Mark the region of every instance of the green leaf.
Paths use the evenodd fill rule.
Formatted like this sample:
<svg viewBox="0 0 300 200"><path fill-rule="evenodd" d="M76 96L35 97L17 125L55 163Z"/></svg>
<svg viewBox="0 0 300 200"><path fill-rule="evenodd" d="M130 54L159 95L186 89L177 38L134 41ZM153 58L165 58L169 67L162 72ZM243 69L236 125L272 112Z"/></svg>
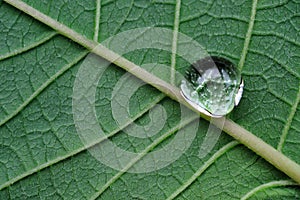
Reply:
<svg viewBox="0 0 300 200"><path fill-rule="evenodd" d="M300 4L295 1L188 1L173 0L141 1L49 1L45 0L37 1L29 0L23 1L47 17L45 21L39 19L35 12L29 12L24 5L17 9L1 0L0 2L0 103L0 199L172 199L238 199L242 198L265 199L297 199L300 195L299 186L286 175L276 168L278 164L269 161L285 162L271 153L267 154L260 142L255 146L247 145L248 138L239 138L239 133L248 137L250 133L240 127L247 129L294 161L299 164L300 138L300 57L299 16ZM149 85L142 86L130 99L128 111L137 125L146 125L151 123L151 108L157 109L161 106L165 108L167 121L159 132L154 136L145 138L137 138L126 134L133 121L129 120L120 125L114 120L111 105L113 90L126 71L118 67L130 69L131 63L142 66L148 63L162 63L171 67L166 74L171 76L173 67L182 73L187 66L185 60L177 55L177 39L176 31L183 33L200 43L208 53L224 57L232 61L241 69L245 83L244 95L240 104L229 116L235 123L228 120L224 130L242 142L246 147L240 144L225 133L221 135L211 152L203 158L199 158L199 149L207 133L209 122L197 118L192 114L184 116L184 123L181 123L181 107L177 102L167 97L170 86L156 87L166 94ZM96 87L95 111L99 125L107 137L97 138L84 144L77 132L74 122L73 103L74 83L81 66L85 64L88 52L99 42L124 31L143 27L160 27L174 30L172 52L151 49L134 51L123 56L119 62L106 68ZM175 161L166 167L147 173L130 173L131 169L140 166L138 162L151 153L166 148L180 132L192 136L196 125L200 125L190 147ZM110 168L95 158L93 152L105 145L109 141L129 152L140 152L139 156L135 158L121 171ZM148 75L132 72L146 83L153 79L157 74ZM110 60L109 50L102 48L94 53ZM11 4L22 2L17 0L6 0ZM253 153L250 149L263 156L263 158ZM130 80L140 82L132 76ZM284 172L288 171L288 163L287 169L279 168ZM293 177L299 177L299 170Z"/></svg>

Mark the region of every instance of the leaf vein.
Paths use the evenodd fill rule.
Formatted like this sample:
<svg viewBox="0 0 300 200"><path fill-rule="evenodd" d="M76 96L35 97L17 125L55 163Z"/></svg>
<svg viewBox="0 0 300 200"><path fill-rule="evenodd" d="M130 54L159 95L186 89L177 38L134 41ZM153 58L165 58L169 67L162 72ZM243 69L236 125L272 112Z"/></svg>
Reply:
<svg viewBox="0 0 300 200"><path fill-rule="evenodd" d="M243 68L245 63L246 58L248 51L249 46L251 37L253 31L254 23L256 15L257 4L257 0L253 0L252 8L251 13L251 15L249 23L248 28L245 39L244 44L243 50L242 51L240 60L238 66L238 67L241 72Z"/></svg>
<svg viewBox="0 0 300 200"><path fill-rule="evenodd" d="M122 20L118 26L114 31L113 35L115 35L119 32L117 31L120 31L121 26L125 23L132 10L132 8L134 5L134 0L131 0L130 5L130 7L126 13Z"/></svg>
<svg viewBox="0 0 300 200"><path fill-rule="evenodd" d="M205 171L219 158L224 154L239 144L239 142L235 141L233 141L225 145L220 149L205 162L188 180L180 187L171 194L167 199L167 200L171 200L175 198L176 197L187 188Z"/></svg>
<svg viewBox="0 0 300 200"><path fill-rule="evenodd" d="M264 56L268 58L276 63L286 70L286 71L295 77L299 79L300 79L300 75L298 73L291 70L290 67L286 66L276 59L270 55L266 54L256 50L249 49L249 52L259 55Z"/></svg>
<svg viewBox="0 0 300 200"><path fill-rule="evenodd" d="M119 132L121 130L125 128L131 124L131 122L139 118L140 117L159 102L166 96L162 92L162 94L158 96L155 100L133 118L128 120L128 122L122 126L114 130L103 138L100 138L96 140L92 143L80 148L70 152L67 154L56 158L40 165L30 170L25 172L14 178L0 185L0 190L9 186L17 182L26 177L35 173L39 171L55 164L66 159L78 154L79 153L100 143L113 136Z"/></svg>
<svg viewBox="0 0 300 200"><path fill-rule="evenodd" d="M187 106L187 107L201 115L205 119L209 121L210 117L203 114L189 105L181 96L179 90L175 87L164 81L138 66L132 62L114 52L102 45L88 39L65 25L60 23L30 6L22 1L18 0L3 0L49 26L56 30L65 36L80 44L90 50L94 53L113 63L127 71L129 71L138 78L142 79L145 82L150 84L164 93L173 99ZM300 183L300 166L295 162L276 150L270 145L250 132L234 122L230 119L226 119L223 129L224 131L261 156L277 168L291 177L296 181ZM255 14L255 8L253 8L254 12ZM257 0L253 2L257 2Z"/></svg>
<svg viewBox="0 0 300 200"><path fill-rule="evenodd" d="M95 27L94 34L94 38L93 38L95 42L98 42L99 38L98 40L99 34L100 19L101 15L101 0L96 0L96 7L95 22Z"/></svg>
<svg viewBox="0 0 300 200"><path fill-rule="evenodd" d="M51 33L46 36L47 37L42 38L38 41L36 41L36 42L21 48L16 49L5 54L1 55L0 56L0 61L17 55L23 53L39 46L43 44L51 39L58 34L55 32L51 32Z"/></svg>
<svg viewBox="0 0 300 200"><path fill-rule="evenodd" d="M269 93L282 102L290 106L291 108L293 105L293 103L292 103L288 100L284 98L280 95L278 94L274 91L270 89L268 89L269 91Z"/></svg>
<svg viewBox="0 0 300 200"><path fill-rule="evenodd" d="M46 88L56 79L73 66L83 58L87 55L88 51L84 51L76 58L70 63L66 65L62 68L45 82L35 91L31 94L31 96L24 101L21 105L4 119L1 121L0 122L0 127L3 125L15 116L21 111L34 99Z"/></svg>
<svg viewBox="0 0 300 200"><path fill-rule="evenodd" d="M273 2L271 4L267 5L260 6L259 5L258 10L264 10L276 8L281 7L289 3L289 0L284 0L286 1L283 1L277 4Z"/></svg>
<svg viewBox="0 0 300 200"><path fill-rule="evenodd" d="M100 190L91 197L91 200L97 199L103 192L117 180L127 171L136 163L141 159L150 151L162 142L167 138L172 135L178 130L193 122L196 119L200 117L197 115L193 115L193 116L181 122L177 125L171 129L155 140L133 159L121 170L106 183Z"/></svg>
<svg viewBox="0 0 300 200"><path fill-rule="evenodd" d="M175 76L176 58L177 48L178 32L180 20L180 16L181 0L177 0L176 2L175 13L174 28L173 33L172 48L171 65L171 74L170 81L173 86L175 83Z"/></svg>
<svg viewBox="0 0 300 200"><path fill-rule="evenodd" d="M241 200L246 200L248 199L256 193L263 190L275 187L288 186L299 186L298 184L293 181L289 180L281 180L279 181L274 181L260 185L255 188L254 188L242 197Z"/></svg>
<svg viewBox="0 0 300 200"><path fill-rule="evenodd" d="M253 31L253 35L262 36L274 36L279 38L292 44L298 46L300 46L300 43L293 39L288 38L290 37L284 36L278 33L274 33L259 31Z"/></svg>
<svg viewBox="0 0 300 200"><path fill-rule="evenodd" d="M297 92L297 97L292 107L291 106L291 110L286 122L286 123L282 132L279 143L277 149L279 150L277 151L282 151L283 146L289 131L295 114L300 101L300 85L299 83L298 94Z"/></svg>

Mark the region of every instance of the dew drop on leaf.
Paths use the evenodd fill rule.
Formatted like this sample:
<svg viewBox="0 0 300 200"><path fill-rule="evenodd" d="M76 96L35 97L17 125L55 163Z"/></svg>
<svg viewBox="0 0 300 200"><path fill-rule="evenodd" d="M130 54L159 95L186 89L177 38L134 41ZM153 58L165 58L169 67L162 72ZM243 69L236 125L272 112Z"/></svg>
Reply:
<svg viewBox="0 0 300 200"><path fill-rule="evenodd" d="M232 110L239 102L241 98L243 90L243 82L239 70L229 61L225 59L220 57L213 56L201 59L195 63L191 65L189 69L186 71L185 78L181 83L181 93L188 102L190 104L201 112L210 116L216 117L220 117L225 115L232 111Z"/></svg>

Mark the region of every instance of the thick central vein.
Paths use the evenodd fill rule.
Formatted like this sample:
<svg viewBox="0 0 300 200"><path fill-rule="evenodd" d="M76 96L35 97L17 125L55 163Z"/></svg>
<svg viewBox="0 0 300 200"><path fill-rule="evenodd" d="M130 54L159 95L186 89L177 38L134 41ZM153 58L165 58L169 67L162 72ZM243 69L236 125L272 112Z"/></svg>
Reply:
<svg viewBox="0 0 300 200"><path fill-rule="evenodd" d="M241 72L243 68L245 63L246 57L247 55L250 42L253 30L255 18L256 17L257 3L258 0L253 0L252 8L251 13L251 15L248 28L245 39L244 44L243 50L242 51L240 60L238 66L238 67Z"/></svg>
<svg viewBox="0 0 300 200"><path fill-rule="evenodd" d="M90 40L63 24L62 24L25 3L19 0L3 0L52 28L56 30L63 35L71 39L96 54L113 63L127 71L131 72L133 75L156 88L167 95L171 98L181 103L202 116L205 120L210 120L210 117L201 113L190 105L180 94L179 89L166 82L130 61L114 52L102 45ZM230 120L226 119L223 130L231 136L239 141L265 159L280 170L288 175L300 184L300 166L295 162L273 148L273 147L242 127ZM253 2L252 17L254 22L257 0ZM251 35L253 24L250 32L248 29L251 37ZM249 41L244 43L249 44L250 38ZM246 51L244 51L246 56Z"/></svg>
<svg viewBox="0 0 300 200"><path fill-rule="evenodd" d="M114 176L96 193L95 193L91 199L95 199L99 197L104 191L118 179L127 171L137 162L142 158L152 149L160 143L171 134L173 134L178 128L179 127L174 127L174 128L170 130L162 136L156 140L150 145L146 148L145 148L143 152L138 155L135 159L131 160L125 168L120 171ZM175 67L176 63L177 45L178 36L179 22L180 10L181 4L181 0L177 0L176 2L175 15L174 26L172 43L172 47L171 68L171 74L170 81L172 85L175 85ZM194 120L193 117L186 122L184 122L184 124L188 124Z"/></svg>

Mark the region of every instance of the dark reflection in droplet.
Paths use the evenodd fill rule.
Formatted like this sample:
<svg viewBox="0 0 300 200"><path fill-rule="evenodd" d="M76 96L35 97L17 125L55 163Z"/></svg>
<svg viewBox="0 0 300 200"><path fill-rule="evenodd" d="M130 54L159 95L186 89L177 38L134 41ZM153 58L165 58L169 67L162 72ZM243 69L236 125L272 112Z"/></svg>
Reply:
<svg viewBox="0 0 300 200"><path fill-rule="evenodd" d="M213 56L204 58L191 65L191 66L187 71L185 77L186 79L181 81L181 90L184 97L191 104L195 107L200 108L204 110L213 116L223 116L227 114L238 104L242 94L243 90L243 82L239 70L229 61L225 59L220 57Z"/></svg>

